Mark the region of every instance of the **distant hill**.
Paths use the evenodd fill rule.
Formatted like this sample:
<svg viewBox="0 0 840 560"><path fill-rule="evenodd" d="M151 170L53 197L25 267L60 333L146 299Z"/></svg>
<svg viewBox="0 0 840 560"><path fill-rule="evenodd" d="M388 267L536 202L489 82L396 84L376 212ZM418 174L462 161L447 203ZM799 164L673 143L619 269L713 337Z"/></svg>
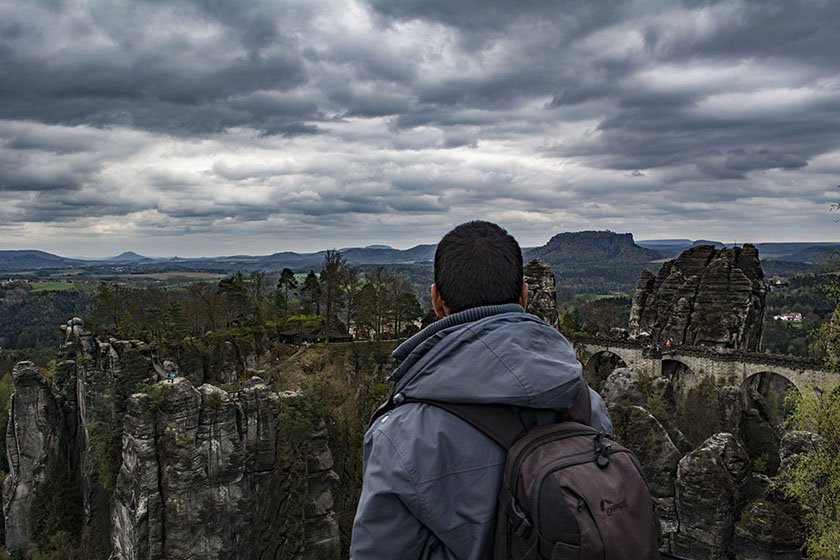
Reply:
<svg viewBox="0 0 840 560"><path fill-rule="evenodd" d="M523 255L526 261L533 258L540 258L550 265L571 264L620 263L643 263L662 259L663 255L659 251L637 245L630 233L621 234L609 231L584 231L562 233L555 235L543 246L532 249Z"/></svg>
<svg viewBox="0 0 840 560"><path fill-rule="evenodd" d="M651 239L649 240L636 240L635 243L640 246L648 248L653 248L663 246L677 246L688 247L695 243L689 239Z"/></svg>
<svg viewBox="0 0 840 560"><path fill-rule="evenodd" d="M797 262L801 262L822 263L832 258L836 258L840 252L840 243L829 243L760 243L756 244L762 259L773 260L783 260Z"/></svg>
<svg viewBox="0 0 840 560"><path fill-rule="evenodd" d="M250 256L244 255L210 258L188 259L178 259L178 266L196 270L214 270L227 269L279 271L285 268L303 272L310 270L319 271L323 263L325 251L310 253L301 253L286 251L264 256ZM405 250L397 249L382 245L375 245L362 248L344 248L340 250L347 263L357 265L416 264L432 263L436 245L419 245Z"/></svg>
<svg viewBox="0 0 840 560"><path fill-rule="evenodd" d="M396 249L382 245L374 245L361 248L347 248L341 250L342 255L348 263L356 265L402 264L429 263L433 260L436 245L430 244L426 245L420 245L404 250ZM314 253L305 253L285 252L277 253L264 257L256 257L253 264L259 268L263 268L267 270L279 270L286 267L296 270L312 269L318 271L323 263L325 251Z"/></svg>
<svg viewBox="0 0 840 560"><path fill-rule="evenodd" d="M436 245L432 244L420 245L404 250L394 249L389 247L375 246L370 246L363 248L355 248L346 250L342 253L346 260L354 264L379 264L402 263L416 263L429 262L433 261Z"/></svg>
<svg viewBox="0 0 840 560"><path fill-rule="evenodd" d="M726 244L720 241L711 240L707 240L701 239L702 240L697 240L692 243L692 246L712 246L716 249L720 249L728 246Z"/></svg>
<svg viewBox="0 0 840 560"><path fill-rule="evenodd" d="M124 263L137 262L145 260L152 260L147 257L143 256L131 251L126 251L117 256L105 259L110 262Z"/></svg>
<svg viewBox="0 0 840 560"><path fill-rule="evenodd" d="M12 272L17 271L37 270L51 268L87 266L88 262L78 259L72 259L37 250L0 250L0 271Z"/></svg>
<svg viewBox="0 0 840 560"><path fill-rule="evenodd" d="M658 251L666 258L674 258L693 245L693 241L689 239L653 239L651 240L643 240L635 241L636 244L642 247Z"/></svg>
<svg viewBox="0 0 840 560"><path fill-rule="evenodd" d="M71 268L101 269L104 274L119 268L121 272L203 271L225 273L237 270L249 271L260 270L277 272L286 267L302 273L311 270L320 271L324 258L325 251L310 253L280 252L269 255L240 255L194 258L149 258L132 251L127 251L113 257L97 260L64 257L37 250L0 250L0 273ZM724 245L715 241L694 241L687 239L654 239L635 242L631 233L621 234L608 231L585 231L556 234L544 246L522 249L525 261L538 257L556 267L554 272L559 273L558 265L579 268L628 266L675 257L685 249L698 244ZM385 265L432 265L436 248L435 244L424 244L403 250L380 244L363 247L340 249L347 262L362 267ZM834 253L840 252L840 243L756 243L762 260L796 263L823 263Z"/></svg>
<svg viewBox="0 0 840 560"><path fill-rule="evenodd" d="M711 245L717 248L722 248L726 245L720 241L708 240L672 239L654 239L650 240L641 240L636 242L639 246L655 250L659 252L666 258L675 258L684 251L692 247L702 245Z"/></svg>

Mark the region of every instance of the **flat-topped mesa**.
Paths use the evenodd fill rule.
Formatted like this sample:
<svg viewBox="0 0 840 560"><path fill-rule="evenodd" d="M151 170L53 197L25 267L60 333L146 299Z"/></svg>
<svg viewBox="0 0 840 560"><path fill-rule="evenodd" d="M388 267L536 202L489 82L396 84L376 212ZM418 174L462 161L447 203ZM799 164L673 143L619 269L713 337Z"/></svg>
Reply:
<svg viewBox="0 0 840 560"><path fill-rule="evenodd" d="M662 255L657 251L636 245L630 233L617 233L610 231L582 231L580 232L566 232L555 235L544 245L525 251L525 258L539 258L551 265L559 265L590 264L595 261L614 263L631 263L648 262L661 259Z"/></svg>
<svg viewBox="0 0 840 560"><path fill-rule="evenodd" d="M708 245L692 247L673 260L665 262L656 277L648 271L643 272L633 298L629 324L631 336L650 336L652 341L664 347L669 340L674 344L758 351L760 343L765 305L766 287L757 249L752 245L746 244L742 247L716 249Z"/></svg>
<svg viewBox="0 0 840 560"><path fill-rule="evenodd" d="M527 305L527 311L536 315L555 327L558 323L556 304L556 281L554 273L540 258L534 258L523 267L524 280L529 286L529 291Z"/></svg>

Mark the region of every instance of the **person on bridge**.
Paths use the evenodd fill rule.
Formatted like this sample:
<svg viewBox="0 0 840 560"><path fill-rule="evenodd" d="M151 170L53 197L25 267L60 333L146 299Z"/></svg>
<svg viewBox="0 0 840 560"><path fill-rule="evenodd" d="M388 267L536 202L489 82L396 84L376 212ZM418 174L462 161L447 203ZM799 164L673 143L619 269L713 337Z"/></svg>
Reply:
<svg viewBox="0 0 840 560"><path fill-rule="evenodd" d="M412 399L425 399L445 403L498 404L541 410L551 417L569 408L580 390L591 406L591 425L606 434L612 434L612 424L602 398L586 386L573 347L556 329L525 310L529 286L523 282L522 250L514 238L496 224L476 220L458 226L444 236L436 249L431 299L438 320L399 346L392 354L399 367L389 376L395 385L385 413L374 421L364 437L362 490L353 527L350 551L351 560L436 560L441 559L484 560L493 557L498 498L506 455L505 450L473 425L442 408Z"/></svg>

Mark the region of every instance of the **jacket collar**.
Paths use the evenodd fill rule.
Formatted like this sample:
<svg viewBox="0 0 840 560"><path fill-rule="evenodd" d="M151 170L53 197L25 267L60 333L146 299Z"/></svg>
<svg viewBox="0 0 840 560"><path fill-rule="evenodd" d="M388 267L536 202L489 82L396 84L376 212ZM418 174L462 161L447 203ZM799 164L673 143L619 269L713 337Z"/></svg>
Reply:
<svg viewBox="0 0 840 560"><path fill-rule="evenodd" d="M398 346L392 353L392 357L399 365L390 377L395 381L399 380L414 360L405 360L421 345L442 331L494 315L505 313L525 312L524 308L518 304L502 304L498 305L483 306L467 309L463 311L449 315L431 324Z"/></svg>

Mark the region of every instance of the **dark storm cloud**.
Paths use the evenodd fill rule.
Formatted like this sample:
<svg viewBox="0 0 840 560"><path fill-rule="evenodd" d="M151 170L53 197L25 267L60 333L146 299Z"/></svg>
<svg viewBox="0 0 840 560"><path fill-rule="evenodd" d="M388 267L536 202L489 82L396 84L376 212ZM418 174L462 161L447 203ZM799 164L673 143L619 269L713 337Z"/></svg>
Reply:
<svg viewBox="0 0 840 560"><path fill-rule="evenodd" d="M580 35L585 35L593 28L607 25L624 17L629 3L616 0L577 2L550 0L523 0L512 4L503 0L464 0L457 2L442 0L410 0L402 2L387 0L375 0L369 4L387 19L410 20L414 19L432 21L456 28L464 33L459 37L465 49L480 49L503 33L506 27L518 20L549 22L559 30L578 28Z"/></svg>
<svg viewBox="0 0 840 560"><path fill-rule="evenodd" d="M210 4L165 4L150 1L125 4L94 2L88 4L31 2L20 8L10 5L0 6L0 15L7 23L0 32L0 69L5 77L0 88L0 118L68 124L121 125L178 133L209 132L267 121L266 130L294 132L302 117L311 118L305 107L282 107L254 112L238 98L262 91L287 91L306 81L296 42L278 34L274 21L278 14L256 12L245 3L241 9L211 9ZM75 13L80 6L89 10L84 13ZM271 52L261 50L270 44Z"/></svg>
<svg viewBox="0 0 840 560"><path fill-rule="evenodd" d="M19 152L3 150L0 153L0 191L57 191L78 190L85 183L85 178L98 171L99 167L96 163L82 159L70 158L57 159L46 162L31 158Z"/></svg>
<svg viewBox="0 0 840 560"><path fill-rule="evenodd" d="M771 151L767 149L749 151L742 149L734 149L709 162L703 161L698 164L698 168L705 173L720 178L744 178L750 171L773 169L795 169L807 166L807 160L797 155Z"/></svg>
<svg viewBox="0 0 840 560"><path fill-rule="evenodd" d="M105 189L99 190L78 190L74 191L60 190L54 190L32 193L20 204L13 206L14 210L10 216L12 222L30 222L61 223L74 222L81 219L124 216L142 209L142 205L136 200L127 197L119 193Z"/></svg>
<svg viewBox="0 0 840 560"><path fill-rule="evenodd" d="M0 222L42 222L108 218L151 230L207 232L231 224L308 224L339 237L356 223L360 231L374 231L377 220L392 233L405 218L404 235L411 236L420 217L440 225L492 212L515 223L581 223L603 228L635 218L645 225L670 212L707 221L719 207L759 200L790 201L791 224L830 201L819 183L836 169L831 160L840 148L839 2L746 0L665 2L650 0L594 2L447 0L347 2L187 1L85 2L0 0L0 191L10 197Z"/></svg>
<svg viewBox="0 0 840 560"><path fill-rule="evenodd" d="M836 68L837 58L832 52L837 46L836 23L840 15L840 3L819 0L800 2L743 2L738 5L744 10L739 16L739 25L720 25L700 43L693 45L687 41L679 43L681 55L691 57L695 48L699 48L702 52L729 60L745 57L792 59L815 64L820 66L825 65Z"/></svg>
<svg viewBox="0 0 840 560"><path fill-rule="evenodd" d="M691 164L713 177L743 177L753 170L788 169L806 165L809 158L837 147L836 132L839 121L836 48L840 48L832 22L840 21L840 4L819 2L758 3L687 3L684 10L671 3L641 2L634 3L594 2L583 8L577 3L552 4L527 2L507 11L504 3L384 2L375 4L386 17L432 19L455 27L465 35L494 36L494 31L509 39L522 23L537 17L553 21L564 32L553 35L536 24L528 36L515 41L509 52L494 55L509 58L504 71L450 79L419 90L418 98L431 106L399 117L400 126L487 124L494 116L442 110L440 106L496 107L520 103L523 97L551 94L547 109L561 109L594 102L600 117L598 140L557 149L557 155L588 158L599 167L630 170ZM782 87L818 88L831 96L751 117L693 112L698 102L716 93L714 70L747 61L766 62L746 70L726 87L737 92L752 73L768 72L765 88L773 84L772 66L780 70L778 84ZM664 89L633 77L645 71L669 65L675 84ZM709 84L678 85L680 73L695 66L708 66ZM785 76L786 67L811 69L799 76ZM563 111L543 117L565 120ZM487 41L464 41L486 49ZM624 51L620 45L630 39Z"/></svg>

